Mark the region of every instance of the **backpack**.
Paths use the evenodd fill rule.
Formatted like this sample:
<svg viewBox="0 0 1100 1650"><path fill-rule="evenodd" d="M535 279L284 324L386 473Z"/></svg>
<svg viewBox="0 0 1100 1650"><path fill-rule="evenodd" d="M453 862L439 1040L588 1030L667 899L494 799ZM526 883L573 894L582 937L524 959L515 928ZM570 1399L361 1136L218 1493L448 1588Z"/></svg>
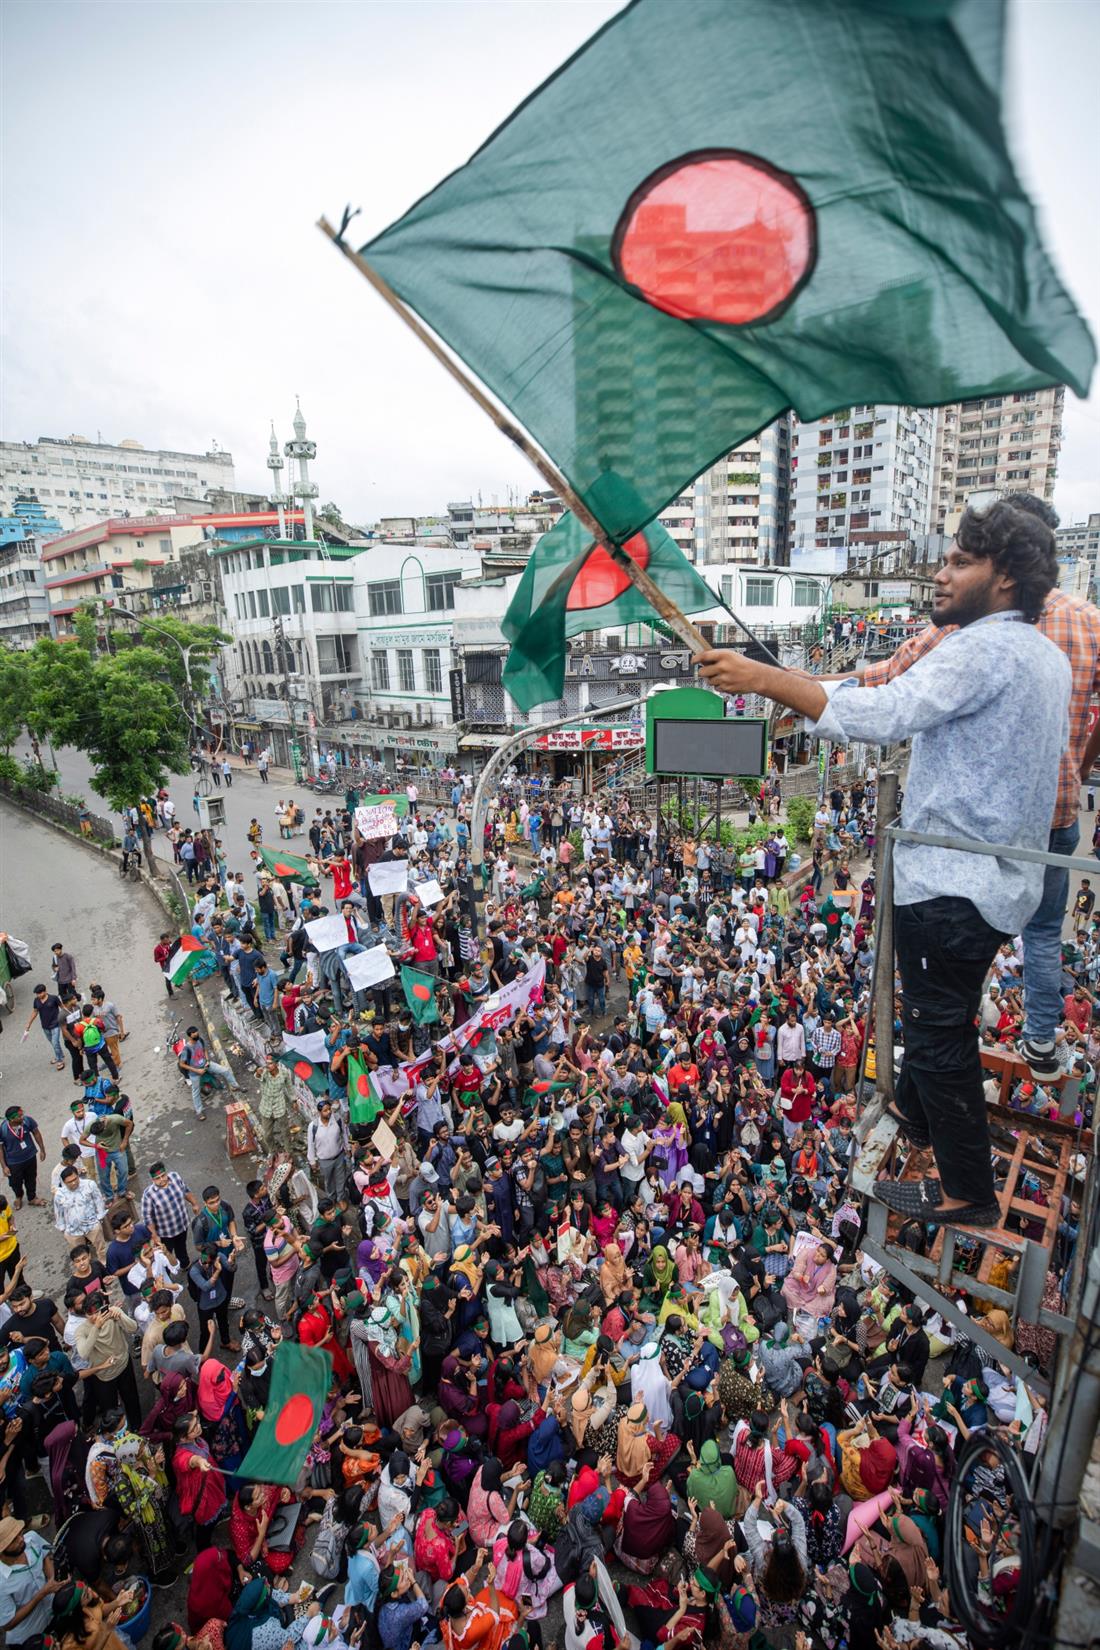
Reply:
<svg viewBox="0 0 1100 1650"><path fill-rule="evenodd" d="M102 1046L104 1041L102 1023L94 1019L91 1019L82 1023L82 1044L86 1049L97 1050Z"/></svg>

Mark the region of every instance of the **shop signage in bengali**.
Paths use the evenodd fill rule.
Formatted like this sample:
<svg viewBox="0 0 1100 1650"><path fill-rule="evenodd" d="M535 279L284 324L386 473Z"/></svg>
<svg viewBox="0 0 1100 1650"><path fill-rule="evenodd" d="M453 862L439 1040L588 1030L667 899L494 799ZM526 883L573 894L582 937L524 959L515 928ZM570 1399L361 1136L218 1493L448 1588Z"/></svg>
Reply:
<svg viewBox="0 0 1100 1650"><path fill-rule="evenodd" d="M535 742L535 749L557 751L577 751L585 749L616 750L642 747L645 743L644 728L632 726L614 726L610 727L570 728L551 731L540 736Z"/></svg>
<svg viewBox="0 0 1100 1650"><path fill-rule="evenodd" d="M566 665L566 676L592 680L666 680L692 674L691 657L689 650L661 650L652 649L618 652L569 653Z"/></svg>

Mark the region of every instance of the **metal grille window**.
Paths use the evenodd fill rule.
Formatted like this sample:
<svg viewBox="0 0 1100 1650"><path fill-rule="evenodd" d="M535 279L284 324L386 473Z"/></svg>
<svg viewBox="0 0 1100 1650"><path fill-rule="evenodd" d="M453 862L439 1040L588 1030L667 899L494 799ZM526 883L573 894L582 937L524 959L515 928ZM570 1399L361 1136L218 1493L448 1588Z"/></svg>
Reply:
<svg viewBox="0 0 1100 1650"><path fill-rule="evenodd" d="M766 578L746 577L745 582L745 602L746 606L770 607L774 605L773 586L773 580Z"/></svg>
<svg viewBox="0 0 1100 1650"><path fill-rule="evenodd" d="M434 695L440 695L443 691L442 668L440 651L436 649L426 649L423 654L425 678L425 692Z"/></svg>
<svg viewBox="0 0 1100 1650"><path fill-rule="evenodd" d="M369 584L368 589L369 611L372 616L387 616L398 615L403 612L401 587L399 579Z"/></svg>
<svg viewBox="0 0 1100 1650"><path fill-rule="evenodd" d="M390 687L389 660L386 652L372 652L370 656L370 670L372 687L377 690L388 691Z"/></svg>
<svg viewBox="0 0 1100 1650"><path fill-rule="evenodd" d="M413 651L409 649L397 649L398 682L400 691L414 693L416 689Z"/></svg>
<svg viewBox="0 0 1100 1650"><path fill-rule="evenodd" d="M277 615L290 616L290 593L288 587L273 587L272 596L274 613Z"/></svg>
<svg viewBox="0 0 1100 1650"><path fill-rule="evenodd" d="M794 603L795 607L808 606L816 606L818 599L818 586L813 580L795 578L794 583Z"/></svg>

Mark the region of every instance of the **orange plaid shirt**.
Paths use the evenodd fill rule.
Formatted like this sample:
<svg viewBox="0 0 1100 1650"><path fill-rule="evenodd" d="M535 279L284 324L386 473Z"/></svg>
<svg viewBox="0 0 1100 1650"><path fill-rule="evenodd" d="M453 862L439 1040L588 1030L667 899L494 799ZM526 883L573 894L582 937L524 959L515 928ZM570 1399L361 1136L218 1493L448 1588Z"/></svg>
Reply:
<svg viewBox="0 0 1100 1650"><path fill-rule="evenodd" d="M1037 629L1060 648L1071 664L1072 684L1069 706L1070 743L1062 758L1052 829L1076 823L1079 810L1082 762L1088 738L1088 711L1093 695L1100 692L1100 611L1092 604L1056 590L1048 596ZM868 666L862 677L863 686L874 687L884 685L911 667L957 627L938 628L932 624L902 644L891 658Z"/></svg>

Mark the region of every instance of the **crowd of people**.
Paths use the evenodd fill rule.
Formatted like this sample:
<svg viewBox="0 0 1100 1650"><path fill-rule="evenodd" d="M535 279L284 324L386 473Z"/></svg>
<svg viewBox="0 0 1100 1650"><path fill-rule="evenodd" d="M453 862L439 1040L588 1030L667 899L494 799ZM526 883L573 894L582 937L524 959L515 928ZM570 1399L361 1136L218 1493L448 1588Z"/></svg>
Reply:
<svg viewBox="0 0 1100 1650"><path fill-rule="evenodd" d="M827 788L802 866L766 792L757 803L773 832L748 861L604 796L571 800L503 785L486 823L487 934L479 943L462 890L469 876L469 797L412 797L392 839L361 840L349 805L306 811L304 881L217 866L199 883L192 918L240 1012L259 1023L271 1046L254 1099L270 1160L243 1189L188 1185L176 1167L138 1161L118 1080L125 1021L55 945L54 983L36 986L34 1020L82 1090L59 1141L14 1107L0 1130L13 1203L0 1207L0 1398L4 1411L0 1618L10 1643L118 1650L148 1590L188 1574L186 1612L156 1630L153 1650L353 1650L357 1645L482 1650L756 1647L942 1650L965 1641L945 1573L947 1507L964 1443L984 1433L1032 1461L1047 1429L1042 1397L989 1348L1052 1370L1052 1331L954 1292L973 1337L881 1269L862 1248L864 1209L850 1182L874 968L875 877L862 857L874 835L876 773ZM330 1354L332 1389L294 1488L249 1481L240 1469L268 1406L273 1365L288 1338ZM1002 1459L992 1446L978 1456L954 1565L992 1618L1013 1609L1022 1570ZM71 1274L59 1300L33 1289L18 1219L51 1155L55 1223L69 1245ZM972 1039L1026 1044L1020 1004L1035 987L1025 935L1000 945ZM343 963L377 942L434 979L437 1019L421 1023L396 982L356 992ZM323 1032L327 1089L305 1117L282 1038ZM1093 992L1067 979L1052 1043L1093 1059ZM384 1125L354 1121L347 1076L360 1066L409 1078L387 1091ZM233 1072L216 1064L193 1026L179 1056L197 1111ZM1079 1211L1067 1191L1044 1305L1063 1305ZM456 1036L497 992L531 976L540 982L520 1010ZM348 944L317 953L306 924L332 910L347 920ZM919 1209L901 1222L899 1241L926 1252L936 1220ZM407 859L406 891L376 895L370 868ZM956 1233L955 1267L974 1272L984 1251L979 1231ZM1009 1289L1013 1261L1003 1260L989 1286ZM315 1190L303 1198L292 1165L310 1170ZM993 1133L993 1177L1008 1139Z"/></svg>

